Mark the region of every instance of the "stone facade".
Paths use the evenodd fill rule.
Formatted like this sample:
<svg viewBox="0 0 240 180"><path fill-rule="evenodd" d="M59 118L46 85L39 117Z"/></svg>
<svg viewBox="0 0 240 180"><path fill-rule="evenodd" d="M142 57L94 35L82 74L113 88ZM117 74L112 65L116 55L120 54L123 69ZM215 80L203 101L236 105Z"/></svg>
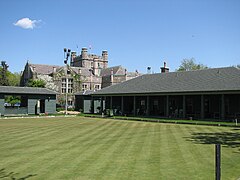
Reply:
<svg viewBox="0 0 240 180"><path fill-rule="evenodd" d="M21 79L21 86L26 86L30 79L36 80L37 79L43 79L46 83L46 87L55 91L58 92L57 99L57 104L65 104L66 93L67 91L68 106L74 106L75 98L76 93L88 90L93 90L95 91L105 87L119 83L133 78L138 76L139 74L137 71L133 73L127 72L126 68L120 66L108 67L108 51L102 51L102 57L94 54L88 54L87 48L82 48L81 53L78 57L75 52L71 52L71 58L70 65L68 64L64 66L52 65L32 64L28 62L26 63Z"/></svg>

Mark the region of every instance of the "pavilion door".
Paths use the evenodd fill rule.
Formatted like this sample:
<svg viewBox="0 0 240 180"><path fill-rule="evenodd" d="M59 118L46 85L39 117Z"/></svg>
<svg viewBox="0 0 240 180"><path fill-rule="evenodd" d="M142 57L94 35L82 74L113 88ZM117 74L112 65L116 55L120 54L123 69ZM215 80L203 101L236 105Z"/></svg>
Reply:
<svg viewBox="0 0 240 180"><path fill-rule="evenodd" d="M41 99L43 100L40 100L40 113L45 113L45 99Z"/></svg>

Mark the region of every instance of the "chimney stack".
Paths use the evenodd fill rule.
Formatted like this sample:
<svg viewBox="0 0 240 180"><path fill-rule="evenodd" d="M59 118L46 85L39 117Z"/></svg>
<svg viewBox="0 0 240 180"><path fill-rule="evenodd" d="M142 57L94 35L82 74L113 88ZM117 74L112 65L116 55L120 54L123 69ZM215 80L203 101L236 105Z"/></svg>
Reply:
<svg viewBox="0 0 240 180"><path fill-rule="evenodd" d="M113 69L111 69L111 73L110 78L111 83L113 83Z"/></svg>
<svg viewBox="0 0 240 180"><path fill-rule="evenodd" d="M77 56L75 51L72 51L71 54L71 62L70 63L72 67L74 63L74 61L76 57Z"/></svg>
<svg viewBox="0 0 240 180"><path fill-rule="evenodd" d="M56 73L56 67L53 67L53 73Z"/></svg>
<svg viewBox="0 0 240 180"><path fill-rule="evenodd" d="M164 62L164 66L162 67L161 68L161 73L165 73L169 72L169 68L166 66L166 62Z"/></svg>

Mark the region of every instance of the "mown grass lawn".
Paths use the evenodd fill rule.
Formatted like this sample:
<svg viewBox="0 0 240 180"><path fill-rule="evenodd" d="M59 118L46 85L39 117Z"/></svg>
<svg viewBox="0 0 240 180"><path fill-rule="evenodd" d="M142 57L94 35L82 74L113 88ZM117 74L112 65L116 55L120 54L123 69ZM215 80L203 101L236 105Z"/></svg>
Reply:
<svg viewBox="0 0 240 180"><path fill-rule="evenodd" d="M222 179L236 179L240 178L240 129L235 128L188 125L182 125L140 122L91 118L77 117L66 118L62 117L50 118L0 119L0 179L22 178L29 179L140 179L199 179L208 180L215 178L215 154L214 143L220 142L223 144L222 149Z"/></svg>

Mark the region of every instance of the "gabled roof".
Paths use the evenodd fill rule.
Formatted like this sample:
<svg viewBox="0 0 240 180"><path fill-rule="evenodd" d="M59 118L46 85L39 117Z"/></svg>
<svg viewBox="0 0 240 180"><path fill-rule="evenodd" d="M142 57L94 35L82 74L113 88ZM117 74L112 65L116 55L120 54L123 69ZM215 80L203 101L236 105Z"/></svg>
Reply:
<svg viewBox="0 0 240 180"><path fill-rule="evenodd" d="M34 72L39 73L37 74L41 74L48 75L53 73L53 68L55 67L57 72L58 72L66 68L66 66L51 65L37 64L29 64L29 65L33 71L33 66L34 68ZM88 68L79 67L75 67L71 66L70 67L75 73L79 74L79 69L81 69L81 75L86 76L90 76L91 74L91 73Z"/></svg>
<svg viewBox="0 0 240 180"><path fill-rule="evenodd" d="M53 68L55 67L57 69L61 67L61 66L56 65L52 65L36 64L29 64L30 68L31 66L32 71L34 66L34 71L39 74L45 74L47 75L53 73Z"/></svg>
<svg viewBox="0 0 240 180"><path fill-rule="evenodd" d="M0 93L5 94L42 94L53 95L57 94L57 92L50 90L46 88L42 88L30 87L22 87L6 86L0 86Z"/></svg>
<svg viewBox="0 0 240 180"><path fill-rule="evenodd" d="M125 68L124 68L120 65L118 66L117 66L106 68L101 70L101 72L100 76L110 76L111 74L111 70L113 70L113 75L125 75Z"/></svg>
<svg viewBox="0 0 240 180"><path fill-rule="evenodd" d="M79 70L81 70L81 75L86 76L87 76L87 77L91 75L91 71L87 68L81 67L71 67L73 66L69 67L76 73L79 74Z"/></svg>
<svg viewBox="0 0 240 180"><path fill-rule="evenodd" d="M142 75L141 73L135 72L127 72L127 76L130 77L136 77Z"/></svg>
<svg viewBox="0 0 240 180"><path fill-rule="evenodd" d="M124 82L111 86L102 89L94 93L94 95L98 95L131 94L135 94L170 93L198 92L204 92L227 91L240 91L240 69L233 67L228 67L224 68L218 68L202 70L181 72L175 72L152 74L146 74Z"/></svg>

